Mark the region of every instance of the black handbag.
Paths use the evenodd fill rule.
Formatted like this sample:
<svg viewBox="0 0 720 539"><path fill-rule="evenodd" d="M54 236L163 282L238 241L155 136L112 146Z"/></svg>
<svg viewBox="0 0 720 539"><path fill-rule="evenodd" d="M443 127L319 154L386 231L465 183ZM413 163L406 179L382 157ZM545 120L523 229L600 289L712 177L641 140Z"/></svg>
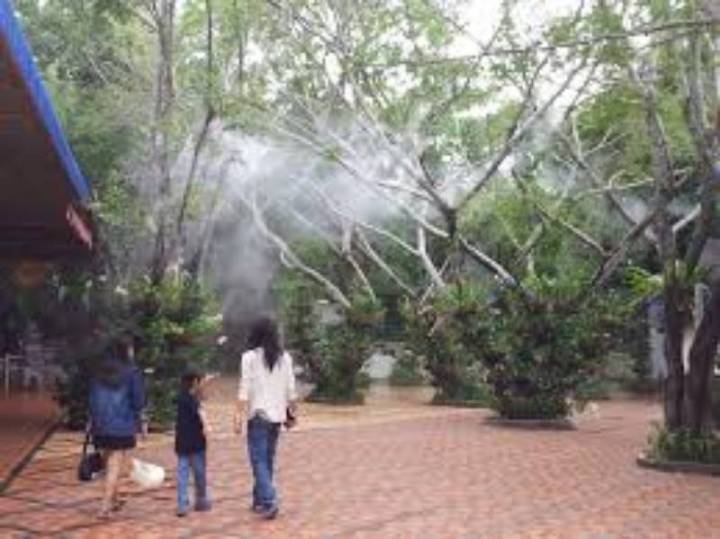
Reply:
<svg viewBox="0 0 720 539"><path fill-rule="evenodd" d="M82 454L78 469L78 479L84 482L91 481L94 475L102 470L104 466L103 458L100 452L96 450L90 452L88 451L91 440L90 428L89 427L86 431L85 439L83 443Z"/></svg>

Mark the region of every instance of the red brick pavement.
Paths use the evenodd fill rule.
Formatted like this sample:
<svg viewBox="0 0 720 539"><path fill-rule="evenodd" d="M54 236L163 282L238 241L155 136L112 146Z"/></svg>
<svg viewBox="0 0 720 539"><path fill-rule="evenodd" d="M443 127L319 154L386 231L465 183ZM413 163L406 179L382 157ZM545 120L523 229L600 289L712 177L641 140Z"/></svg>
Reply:
<svg viewBox="0 0 720 539"><path fill-rule="evenodd" d="M4 484L14 470L24 459L43 439L58 417L58 409L51 396L45 394L25 393L13 393L8 397L0 396L0 485Z"/></svg>
<svg viewBox="0 0 720 539"><path fill-rule="evenodd" d="M0 537L117 538L270 538L363 539L406 538L429 539L550 538L565 539L720 538L720 482L717 478L655 472L636 467L634 457L643 446L650 422L658 416L658 408L648 403L626 401L601 404L599 417L583 416L576 431L525 431L485 425L486 412L433 409L432 415L395 414L370 421L356 420L320 428L321 408L310 409L316 420L314 427L285 435L281 440L278 472L283 511L276 522L261 522L248 510L250 479L242 444L222 428L213 438L209 458L209 472L215 503L212 513L175 518L173 480L160 490L141 492L135 488L126 508L109 524L94 520L101 484L79 484L74 477L78 436L60 433L54 436L0 501ZM139 453L146 459L166 465L171 473L175 467L169 437L154 437ZM216 427L225 422L218 415Z"/></svg>

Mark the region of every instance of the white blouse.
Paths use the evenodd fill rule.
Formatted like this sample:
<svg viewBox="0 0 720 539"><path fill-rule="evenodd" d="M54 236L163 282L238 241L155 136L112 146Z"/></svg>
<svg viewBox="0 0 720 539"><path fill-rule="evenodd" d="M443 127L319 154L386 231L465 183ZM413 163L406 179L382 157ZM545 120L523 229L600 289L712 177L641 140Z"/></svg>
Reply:
<svg viewBox="0 0 720 539"><path fill-rule="evenodd" d="M244 353L241 362L240 381L238 395L238 400L249 402L248 413L250 418L260 413L270 421L276 423L283 423L286 419L286 410L289 402L297 399L294 369L292 357L286 351L282 355L271 372L265 364L263 348L258 348Z"/></svg>

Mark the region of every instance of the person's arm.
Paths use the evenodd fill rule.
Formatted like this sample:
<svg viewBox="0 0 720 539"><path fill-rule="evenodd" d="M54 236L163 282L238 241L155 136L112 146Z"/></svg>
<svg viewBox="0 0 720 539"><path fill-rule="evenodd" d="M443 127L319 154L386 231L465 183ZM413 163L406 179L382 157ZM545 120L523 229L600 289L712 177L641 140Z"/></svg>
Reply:
<svg viewBox="0 0 720 539"><path fill-rule="evenodd" d="M204 407L201 402L198 407L198 414L200 418L202 425L203 431L206 436L212 433L212 428L209 422L207 414Z"/></svg>
<svg viewBox="0 0 720 539"><path fill-rule="evenodd" d="M243 426L247 417L250 379L250 353L246 353L242 355L239 387L234 416L234 429L237 434L243 434Z"/></svg>
<svg viewBox="0 0 720 539"><path fill-rule="evenodd" d="M144 385L142 375L138 369L134 369L132 374L131 385L132 402L131 402L137 421L142 433L144 434L144 429L142 423L142 413L146 403Z"/></svg>
<svg viewBox="0 0 720 539"><path fill-rule="evenodd" d="M286 352L288 368L287 383L287 395L288 405L294 416L297 414L297 404L298 396L297 398L296 380L292 356Z"/></svg>

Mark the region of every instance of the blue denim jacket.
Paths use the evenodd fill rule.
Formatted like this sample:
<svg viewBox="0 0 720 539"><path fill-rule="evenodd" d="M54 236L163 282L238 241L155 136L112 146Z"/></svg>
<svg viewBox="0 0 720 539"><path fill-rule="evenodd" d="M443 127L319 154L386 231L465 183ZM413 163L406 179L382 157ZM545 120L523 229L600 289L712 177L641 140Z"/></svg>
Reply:
<svg viewBox="0 0 720 539"><path fill-rule="evenodd" d="M116 383L109 384L95 378L91 381L89 399L92 433L101 436L134 436L138 430L142 410L145 404L145 398L142 377L139 371L130 365L120 364Z"/></svg>

